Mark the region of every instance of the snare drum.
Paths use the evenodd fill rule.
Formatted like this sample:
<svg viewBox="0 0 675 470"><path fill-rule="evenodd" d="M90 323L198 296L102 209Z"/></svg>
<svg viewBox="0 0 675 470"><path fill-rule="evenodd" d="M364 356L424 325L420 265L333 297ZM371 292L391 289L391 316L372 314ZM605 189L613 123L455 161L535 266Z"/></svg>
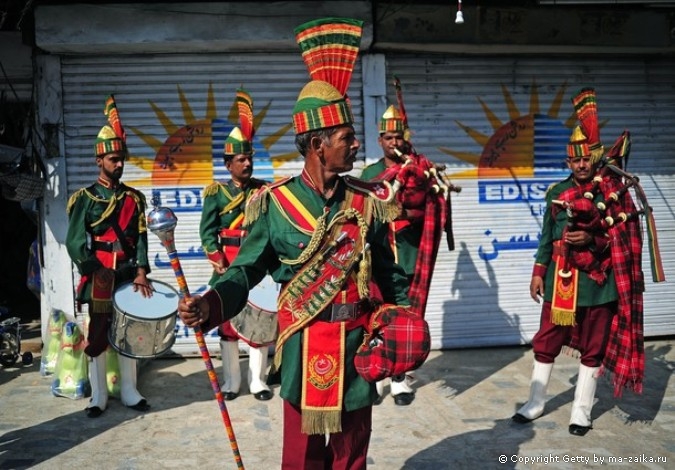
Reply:
<svg viewBox="0 0 675 470"><path fill-rule="evenodd" d="M280 286L268 275L256 286L250 290L247 304L242 311L230 320L230 324L240 338L252 346L263 346L272 344L276 341L278 334L277 311L277 302Z"/></svg>
<svg viewBox="0 0 675 470"><path fill-rule="evenodd" d="M114 313L108 336L111 346L122 355L133 358L153 358L165 353L175 342L175 328L179 298L179 293L169 285L160 281L152 280L153 296L145 299L140 292L135 292L132 281L122 285L116 289L113 298Z"/></svg>

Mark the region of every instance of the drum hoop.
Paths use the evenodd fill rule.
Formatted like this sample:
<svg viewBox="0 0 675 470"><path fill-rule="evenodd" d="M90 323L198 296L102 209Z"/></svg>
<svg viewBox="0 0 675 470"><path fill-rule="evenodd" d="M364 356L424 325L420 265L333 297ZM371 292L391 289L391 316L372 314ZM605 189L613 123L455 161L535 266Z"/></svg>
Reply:
<svg viewBox="0 0 675 470"><path fill-rule="evenodd" d="M163 320L169 318L174 315L177 315L177 304L175 310L161 317L142 317L126 311L124 309L120 308L115 298L115 294L120 290L126 287L126 286L133 285L133 281L129 281L120 285L115 291L112 298L114 311L122 314L127 317L137 320L146 321L150 321ZM169 284L165 282L148 278L148 281L153 285L157 283L168 287L171 291L177 295L180 293Z"/></svg>
<svg viewBox="0 0 675 470"><path fill-rule="evenodd" d="M247 304L249 304L255 308L262 311L266 312L272 315L278 313L278 295L274 297L274 305L275 309L271 310L260 305L256 301L256 299L252 299L251 293L260 292L259 288L261 287L262 281L250 290L247 300ZM268 278L277 286L280 286L280 284L275 282L270 275L266 275L263 281Z"/></svg>
<svg viewBox="0 0 675 470"><path fill-rule="evenodd" d="M156 353L152 354L135 354L129 353L123 350L118 346L114 340L113 336L113 332L109 329L107 336L109 345L118 353L126 357L134 359L153 359L161 356L171 349L174 345L176 340L176 335L174 335L162 350Z"/></svg>

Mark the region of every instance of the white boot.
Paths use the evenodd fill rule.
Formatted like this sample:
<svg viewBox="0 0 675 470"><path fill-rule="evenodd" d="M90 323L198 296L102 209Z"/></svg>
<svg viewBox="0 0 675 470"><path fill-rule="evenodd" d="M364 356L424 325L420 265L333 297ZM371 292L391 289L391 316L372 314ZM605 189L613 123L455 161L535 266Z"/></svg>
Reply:
<svg viewBox="0 0 675 470"><path fill-rule="evenodd" d="M221 391L225 400L234 400L239 394L241 382L241 373L239 361L239 350L238 341L230 341L220 340L223 377L223 382L221 386Z"/></svg>
<svg viewBox="0 0 675 470"><path fill-rule="evenodd" d="M597 374L599 367L590 367L580 364L579 368L577 385L576 386L570 421L569 432L575 435L581 436L585 435L592 426L591 411L594 404L595 393L597 385Z"/></svg>
<svg viewBox="0 0 675 470"><path fill-rule="evenodd" d="M128 407L141 411L146 411L150 408L145 398L141 395L137 389L137 363L136 359L129 358L119 353L118 357L120 373L120 397L123 404Z"/></svg>
<svg viewBox="0 0 675 470"><path fill-rule="evenodd" d="M259 348L251 347L249 349L249 367L248 374L249 390L257 400L267 400L271 399L273 395L266 383L266 376L269 346L263 346Z"/></svg>
<svg viewBox="0 0 675 470"><path fill-rule="evenodd" d="M90 358L89 369L90 382L92 391L90 402L86 410L87 416L93 418L99 417L107 407L108 397L106 370L106 353L104 352L95 357Z"/></svg>
<svg viewBox="0 0 675 470"><path fill-rule="evenodd" d="M391 378L391 395L393 396L395 404L401 406L409 405L414 400L415 392L411 385L413 377L408 373L401 376L396 376Z"/></svg>
<svg viewBox="0 0 675 470"><path fill-rule="evenodd" d="M377 381L376 384L376 390L378 397L377 402L380 403L383 399L385 383L386 379L382 379L384 380Z"/></svg>
<svg viewBox="0 0 675 470"><path fill-rule="evenodd" d="M515 422L526 423L540 417L543 413L546 400L546 392L553 366L553 363L542 363L535 360L531 380L529 400L517 412L512 418Z"/></svg>

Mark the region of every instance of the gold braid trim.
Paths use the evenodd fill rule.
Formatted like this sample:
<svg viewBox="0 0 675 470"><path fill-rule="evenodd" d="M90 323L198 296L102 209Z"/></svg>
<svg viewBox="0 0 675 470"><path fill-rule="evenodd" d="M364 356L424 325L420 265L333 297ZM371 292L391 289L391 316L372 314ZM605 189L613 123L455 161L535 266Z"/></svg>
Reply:
<svg viewBox="0 0 675 470"><path fill-rule="evenodd" d="M241 192L228 203L219 213L219 215L222 215L229 212L233 209L237 207L243 202L244 202L245 197L245 193Z"/></svg>
<svg viewBox="0 0 675 470"><path fill-rule="evenodd" d="M96 198L92 196L88 191L87 194L93 199L99 202L107 202L108 205L102 214L99 220L96 221L91 224L92 228L100 224L108 218L114 212L117 202L117 198L113 195L110 199ZM124 196L123 192L120 196Z"/></svg>
<svg viewBox="0 0 675 470"><path fill-rule="evenodd" d="M331 227L332 227L337 218L339 213L335 217L328 228L326 226L326 219L329 213L327 210L321 216L317 218L317 225L306 248L301 253L299 257L294 260L280 259L280 262L289 265L294 265L303 264L309 260L316 252L320 246L327 231ZM286 214L284 211L281 213Z"/></svg>

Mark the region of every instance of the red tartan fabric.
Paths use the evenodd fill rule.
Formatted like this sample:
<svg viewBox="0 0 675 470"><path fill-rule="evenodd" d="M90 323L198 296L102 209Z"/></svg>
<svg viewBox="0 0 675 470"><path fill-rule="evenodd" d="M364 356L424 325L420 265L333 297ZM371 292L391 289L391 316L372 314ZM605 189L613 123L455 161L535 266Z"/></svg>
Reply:
<svg viewBox="0 0 675 470"><path fill-rule="evenodd" d="M428 295L441 238L446 225L446 217L448 213L445 199L442 193L434 194L431 185L435 183L435 179L425 176L434 165L424 155L414 153L408 156L412 161L406 165L398 164L388 168L375 178L392 182L396 180L402 183L396 198L405 209L419 209L424 211L422 233L416 261L415 274L408 293L412 311L423 318L428 300Z"/></svg>
<svg viewBox="0 0 675 470"><path fill-rule="evenodd" d="M372 315L370 325L371 331L366 337L362 345L357 352L354 361L357 372L366 380L370 382L375 382L416 369L424 363L430 351L430 334L427 322L420 316L406 308L389 304L384 304Z"/></svg>
<svg viewBox="0 0 675 470"><path fill-rule="evenodd" d="M609 373L614 387L614 395L620 397L625 387L641 394L644 375L643 295L644 281L641 262L642 242L642 233L638 217L632 217L628 221L613 224L606 229L610 239L610 258L619 296L617 313L613 319L605 355L600 373ZM585 249L585 251L570 251L570 261L581 270L599 273L608 262ZM633 214L636 210L631 194L627 192L616 202L609 204L605 214L618 219L618 213ZM598 189L608 201L610 193L616 192L623 186L623 182L616 176L604 176ZM581 222L586 222L584 229L592 231L592 222L603 219L590 213L597 210L594 205L590 206L581 202L576 208L585 208L589 213L578 211ZM592 188L592 183L561 193L560 198L569 201L579 201L584 192ZM569 347L578 347L578 337L574 333Z"/></svg>
<svg viewBox="0 0 675 470"><path fill-rule="evenodd" d="M618 311L612 322L606 353L600 373L610 372L615 396L621 396L624 388L628 388L637 393L642 393L645 363L644 352L643 306L644 281L641 262L642 242L642 235L639 218L610 227L612 265L619 294ZM627 195L624 199L624 206L627 211L635 211L633 200Z"/></svg>

